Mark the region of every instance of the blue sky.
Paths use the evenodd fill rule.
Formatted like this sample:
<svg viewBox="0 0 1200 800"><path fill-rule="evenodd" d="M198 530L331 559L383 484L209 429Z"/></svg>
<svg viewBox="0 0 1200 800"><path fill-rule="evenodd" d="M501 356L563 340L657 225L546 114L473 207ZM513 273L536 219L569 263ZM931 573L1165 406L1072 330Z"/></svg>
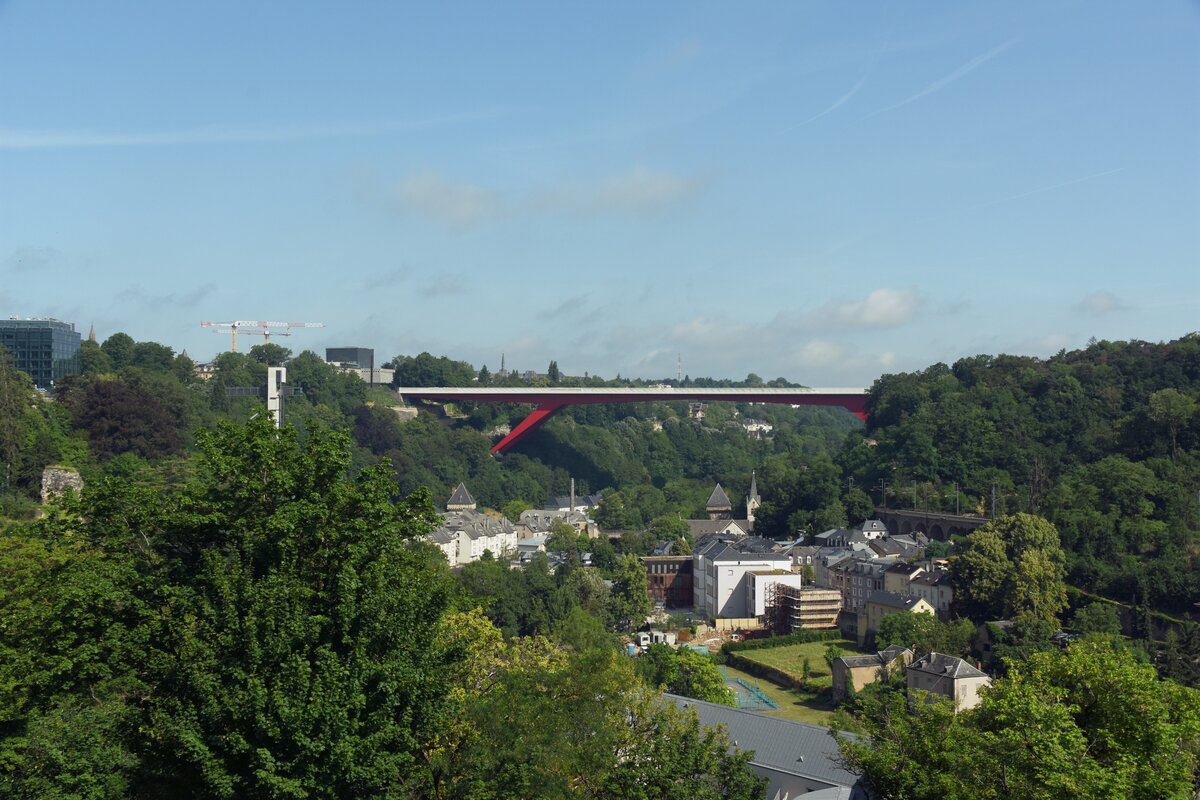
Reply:
<svg viewBox="0 0 1200 800"><path fill-rule="evenodd" d="M689 375L785 377L814 386L865 386L881 374L982 353L1050 354L1097 338L1165 340L1200 329L1200 14L1194 3L550 3L72 3L19 1L0 4L0 314L65 318L104 337L119 329L208 359L228 342L199 328L202 320L272 319L324 322L329 327L274 341L296 349L373 346L380 358L426 350L489 365L543 370L552 358L567 372L654 377L674 374L678 356Z"/></svg>

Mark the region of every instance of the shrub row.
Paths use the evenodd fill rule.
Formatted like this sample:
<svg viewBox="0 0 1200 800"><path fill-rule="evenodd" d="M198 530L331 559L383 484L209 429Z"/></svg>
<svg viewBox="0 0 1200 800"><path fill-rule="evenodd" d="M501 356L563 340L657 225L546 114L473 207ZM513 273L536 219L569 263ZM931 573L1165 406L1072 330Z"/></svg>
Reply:
<svg viewBox="0 0 1200 800"><path fill-rule="evenodd" d="M740 642L726 642L721 649L723 653L734 653L739 651L765 649L821 641L834 641L843 638L843 634L839 630L825 631L815 631L804 630L790 634L773 636L768 638L751 640Z"/></svg>

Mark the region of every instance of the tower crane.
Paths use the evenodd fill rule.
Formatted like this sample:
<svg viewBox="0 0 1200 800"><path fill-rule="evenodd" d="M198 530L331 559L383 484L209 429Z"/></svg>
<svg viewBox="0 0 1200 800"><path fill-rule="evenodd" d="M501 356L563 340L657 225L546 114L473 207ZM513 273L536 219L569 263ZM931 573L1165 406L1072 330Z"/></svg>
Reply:
<svg viewBox="0 0 1200 800"><path fill-rule="evenodd" d="M269 342L270 336L289 336L293 334L287 329L298 328L325 328L325 323L303 322L248 321L239 320L223 322L201 322L201 326L214 328L213 333L226 333L231 334L231 352L237 352L237 339L239 332L245 335L260 335L264 337L264 342ZM281 331L271 330L274 328L286 329Z"/></svg>

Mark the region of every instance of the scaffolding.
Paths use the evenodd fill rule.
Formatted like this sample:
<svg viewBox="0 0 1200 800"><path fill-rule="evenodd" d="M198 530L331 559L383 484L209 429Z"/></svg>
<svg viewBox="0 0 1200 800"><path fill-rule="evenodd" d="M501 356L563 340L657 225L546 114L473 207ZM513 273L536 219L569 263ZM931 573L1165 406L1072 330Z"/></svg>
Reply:
<svg viewBox="0 0 1200 800"><path fill-rule="evenodd" d="M837 619L842 607L841 593L835 590L810 587L796 587L774 582L766 591L765 599L767 623L776 634L788 634L800 629L815 630L829 630L837 627Z"/></svg>

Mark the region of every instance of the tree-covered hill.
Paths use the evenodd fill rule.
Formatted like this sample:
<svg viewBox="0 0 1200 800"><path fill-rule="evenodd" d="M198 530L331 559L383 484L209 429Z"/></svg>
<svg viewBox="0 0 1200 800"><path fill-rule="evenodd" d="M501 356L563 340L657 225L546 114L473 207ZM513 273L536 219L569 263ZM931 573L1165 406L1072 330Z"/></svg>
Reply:
<svg viewBox="0 0 1200 800"><path fill-rule="evenodd" d="M948 366L939 363L919 372L883 376L872 387L866 445L860 436L848 439L838 458L844 474L879 494L882 481L892 507L912 507L915 487L916 507L954 511L956 486L963 510L990 511L994 486L996 513L1029 512L1044 515L1058 526L1069 561L1069 579L1077 586L1115 598L1181 611L1191 607L1200 592L1196 566L1200 481L1200 334L1165 343L1103 341L1046 359L1009 356L975 356Z"/></svg>

